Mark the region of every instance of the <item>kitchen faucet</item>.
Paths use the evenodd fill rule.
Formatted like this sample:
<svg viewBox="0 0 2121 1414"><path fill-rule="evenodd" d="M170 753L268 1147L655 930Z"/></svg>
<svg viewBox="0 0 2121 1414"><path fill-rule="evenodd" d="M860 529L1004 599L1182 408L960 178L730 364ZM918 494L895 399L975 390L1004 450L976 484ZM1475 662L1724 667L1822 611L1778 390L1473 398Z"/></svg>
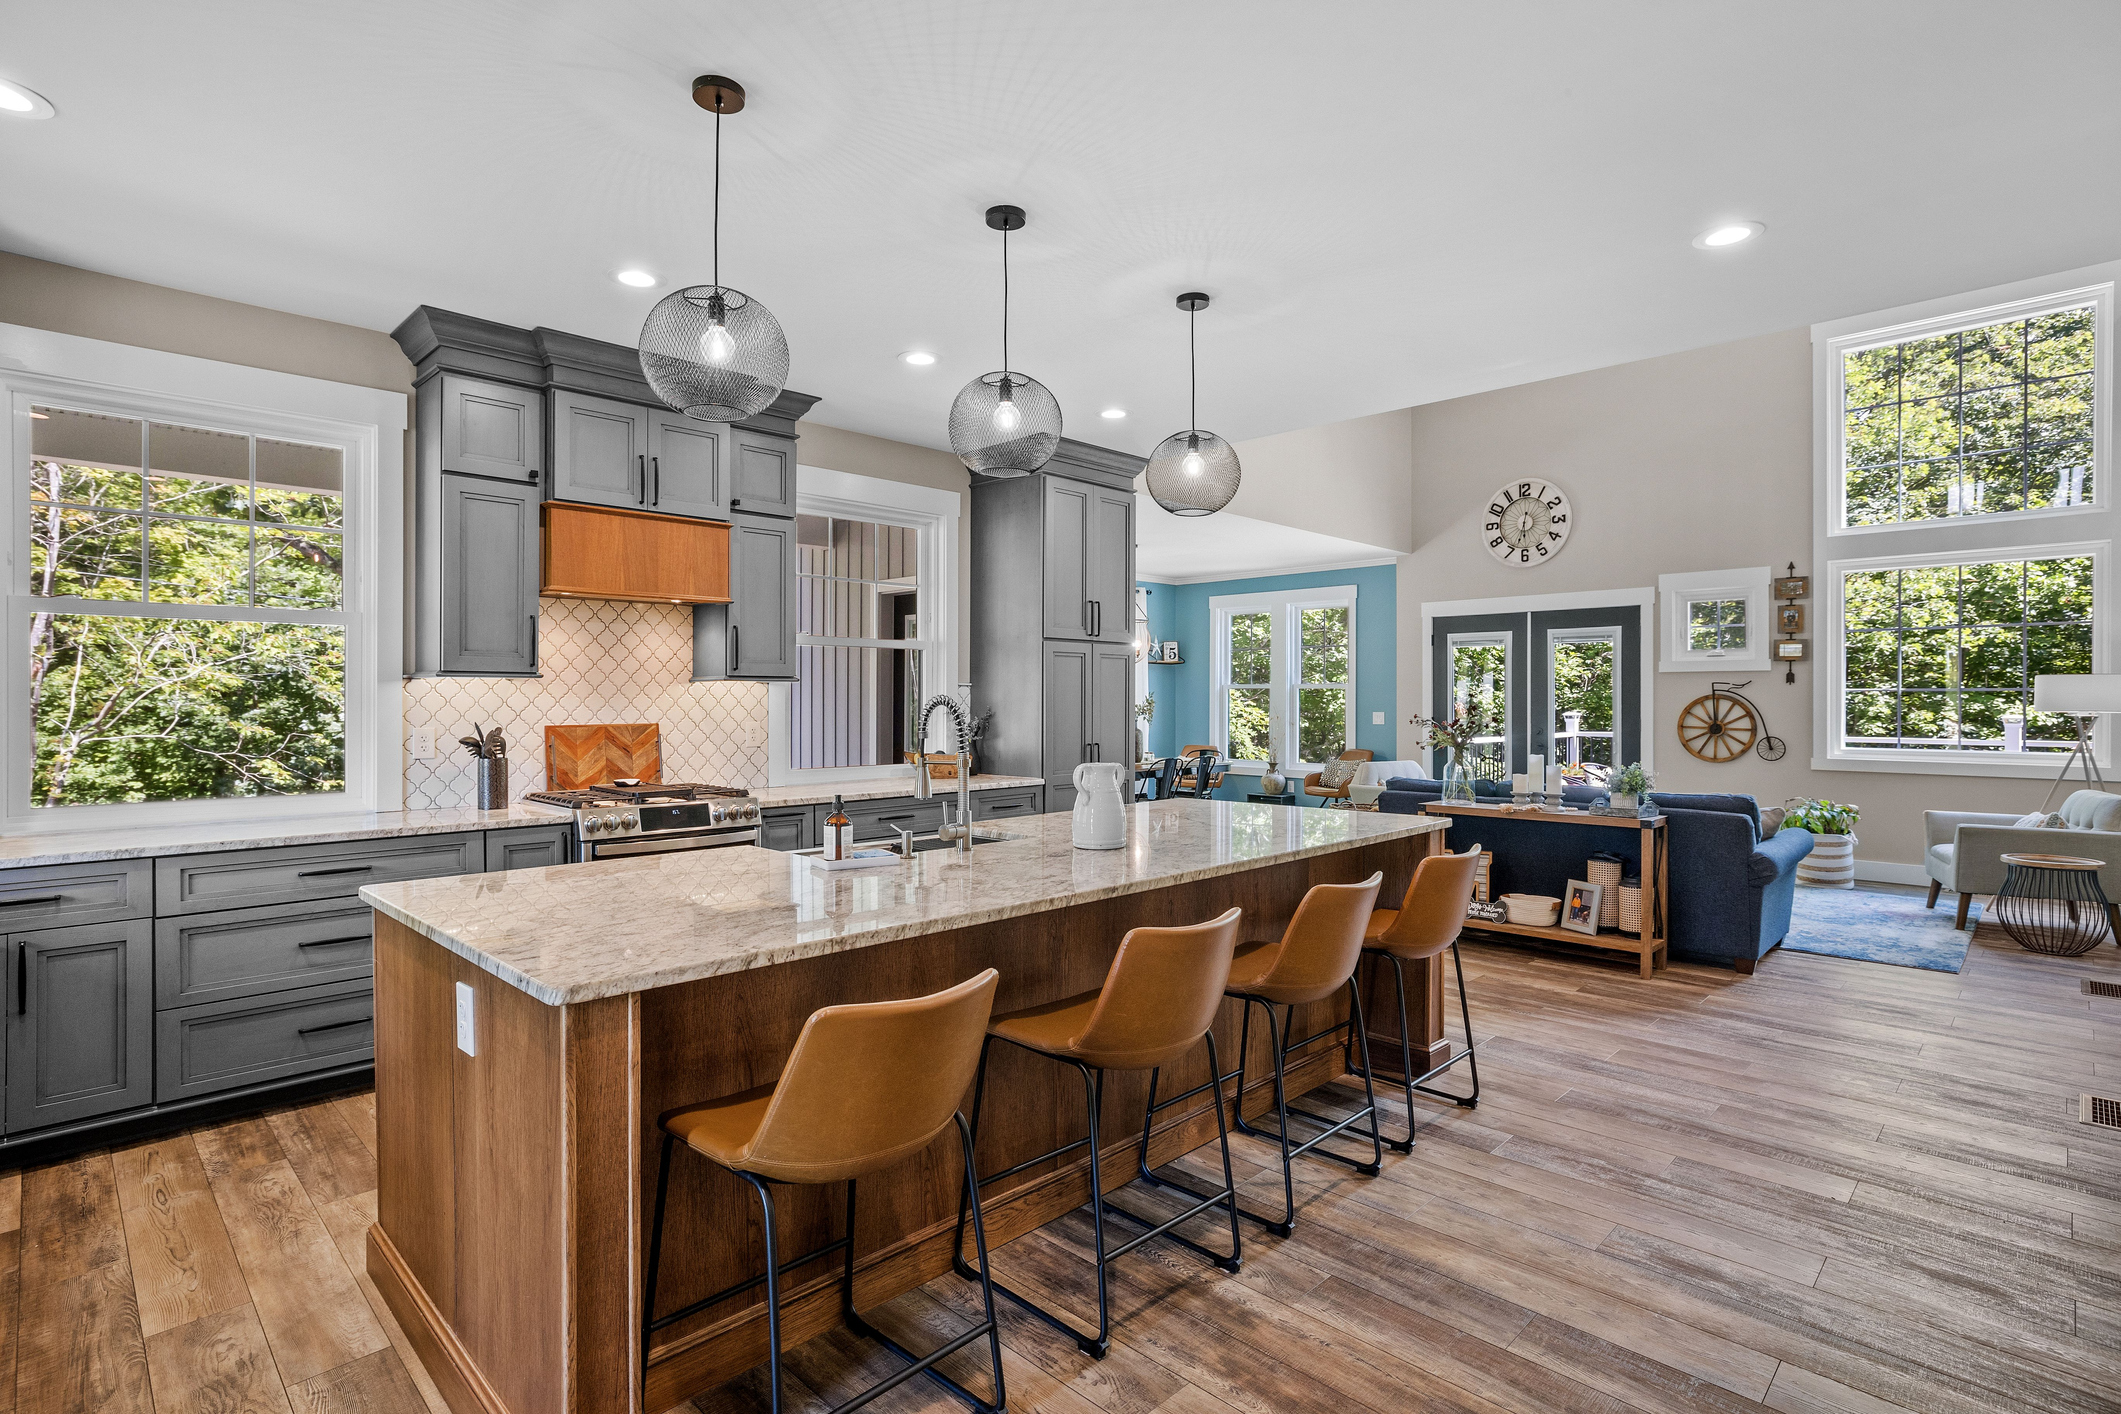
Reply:
<svg viewBox="0 0 2121 1414"><path fill-rule="evenodd" d="M954 825L946 821L939 832L939 838L955 841L959 852L969 854L973 844L971 797L972 759L967 711L958 700L946 694L935 694L921 708L916 734L915 798L925 800L933 797L928 765L931 755L924 750L929 723L935 710L941 708L948 710L955 730L958 795L958 818Z"/></svg>

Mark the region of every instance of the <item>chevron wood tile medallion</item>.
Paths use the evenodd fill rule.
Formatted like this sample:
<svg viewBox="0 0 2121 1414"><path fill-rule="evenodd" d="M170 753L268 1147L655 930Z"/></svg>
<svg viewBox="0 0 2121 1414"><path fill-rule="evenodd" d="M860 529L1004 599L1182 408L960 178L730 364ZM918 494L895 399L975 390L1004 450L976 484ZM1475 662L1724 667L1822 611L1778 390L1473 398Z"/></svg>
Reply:
<svg viewBox="0 0 2121 1414"><path fill-rule="evenodd" d="M662 776L659 728L657 724L629 724L549 725L544 728L547 790L578 789L628 777L660 783Z"/></svg>

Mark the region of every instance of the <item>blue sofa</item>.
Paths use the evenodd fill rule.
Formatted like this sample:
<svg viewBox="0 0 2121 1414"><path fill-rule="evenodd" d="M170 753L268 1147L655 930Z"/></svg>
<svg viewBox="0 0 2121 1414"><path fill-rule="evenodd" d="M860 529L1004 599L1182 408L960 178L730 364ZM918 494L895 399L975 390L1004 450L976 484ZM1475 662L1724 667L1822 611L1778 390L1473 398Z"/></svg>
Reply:
<svg viewBox="0 0 2121 1414"><path fill-rule="evenodd" d="M1770 839L1760 841L1758 804L1751 796L1652 792L1651 799L1668 819L1670 955L1680 960L1729 965L1742 974L1753 973L1757 960L1783 941L1789 931L1798 862L1811 852L1813 839L1809 831L1786 826ZM1561 897L1569 878L1582 878L1590 844L1581 826L1497 817L1460 817L1453 820L1449 847L1459 850L1476 843L1495 853L1493 893L1522 892ZM1393 777L1378 802L1381 810L1413 814L1440 797L1440 781ZM1616 830L1596 843L1603 852L1616 854L1639 872L1639 834ZM1563 795L1570 805L1588 805L1605 793L1593 787L1568 787ZM1477 782L1476 798L1508 798L1508 783Z"/></svg>

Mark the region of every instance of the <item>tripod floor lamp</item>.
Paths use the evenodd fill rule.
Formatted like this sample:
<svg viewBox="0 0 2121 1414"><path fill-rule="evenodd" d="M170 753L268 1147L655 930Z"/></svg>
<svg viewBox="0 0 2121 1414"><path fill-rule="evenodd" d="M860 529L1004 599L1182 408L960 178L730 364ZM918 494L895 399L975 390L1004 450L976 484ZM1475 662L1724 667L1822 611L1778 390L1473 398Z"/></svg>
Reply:
<svg viewBox="0 0 2121 1414"><path fill-rule="evenodd" d="M2074 767L2081 762L2086 788L2106 790L2093 747L2090 724L2098 715L2121 714L2121 674L2082 674L2078 675L2036 675L2033 710L2070 716L2075 721L2076 743L2042 806L2043 812Z"/></svg>

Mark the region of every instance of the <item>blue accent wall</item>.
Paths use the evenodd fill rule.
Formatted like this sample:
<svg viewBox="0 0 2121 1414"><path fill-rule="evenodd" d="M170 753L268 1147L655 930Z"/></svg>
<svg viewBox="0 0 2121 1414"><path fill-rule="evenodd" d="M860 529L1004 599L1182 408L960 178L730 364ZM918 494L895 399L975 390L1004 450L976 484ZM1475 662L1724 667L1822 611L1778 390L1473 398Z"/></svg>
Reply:
<svg viewBox="0 0 2121 1414"><path fill-rule="evenodd" d="M1178 665L1152 665L1147 669L1149 690L1156 698L1156 713L1144 737L1153 756L1165 757L1192 743L1221 741L1210 729L1211 620L1209 604L1214 597L1346 585L1356 585L1355 634L1356 662L1354 746L1371 749L1381 761L1397 756L1397 679L1396 566L1385 565L1199 583L1169 584L1147 580L1149 633L1156 640L1178 639L1184 662ZM1256 785L1256 777L1228 776L1218 797L1241 800ZM1371 723L1374 712L1386 714L1382 726Z"/></svg>

